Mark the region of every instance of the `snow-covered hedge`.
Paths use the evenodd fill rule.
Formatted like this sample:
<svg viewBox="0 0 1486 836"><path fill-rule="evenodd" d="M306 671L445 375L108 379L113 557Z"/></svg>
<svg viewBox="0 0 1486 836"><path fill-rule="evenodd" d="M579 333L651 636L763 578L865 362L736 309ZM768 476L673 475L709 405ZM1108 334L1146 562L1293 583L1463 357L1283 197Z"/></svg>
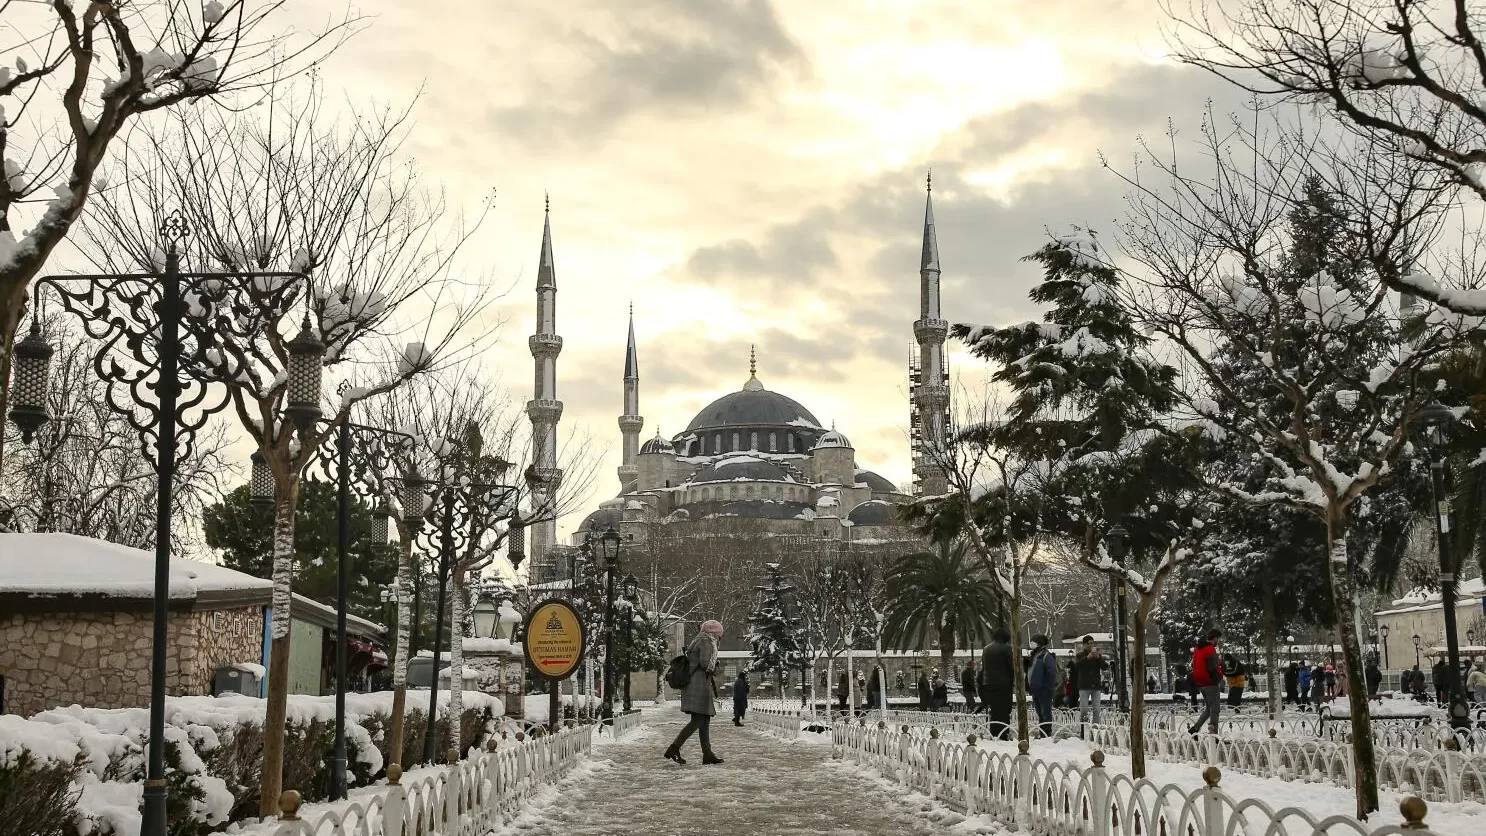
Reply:
<svg viewBox="0 0 1486 836"><path fill-rule="evenodd" d="M0 716L0 798L25 797L26 805L0 805L0 833L36 833L45 836L134 836L139 833L148 708L98 709L74 706L41 712L28 719L12 715ZM230 821L257 815L265 700L235 695L217 698L189 697L168 699L166 711L166 753L172 835L192 836L222 829ZM327 786L326 764L334 735L334 697L290 696L284 759L284 787L299 790L308 801L324 797ZM390 745L386 735L392 709L392 692L347 695L347 743L352 786L367 785L382 775ZM463 693L462 740L478 745L504 710L499 700L479 692ZM405 717L404 753L421 753L428 694L410 691ZM448 748L447 694L440 694L439 751Z"/></svg>

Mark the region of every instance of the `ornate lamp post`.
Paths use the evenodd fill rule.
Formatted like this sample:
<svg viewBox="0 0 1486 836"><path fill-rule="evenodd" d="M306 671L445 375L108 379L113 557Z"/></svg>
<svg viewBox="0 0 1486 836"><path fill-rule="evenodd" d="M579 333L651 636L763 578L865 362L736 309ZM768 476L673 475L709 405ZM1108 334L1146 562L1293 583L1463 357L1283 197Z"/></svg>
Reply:
<svg viewBox="0 0 1486 836"><path fill-rule="evenodd" d="M308 277L297 271L183 272L180 263L180 246L190 232L184 216L177 210L162 222L158 231L165 244L164 269L125 274L57 275L40 278L34 285L38 308L42 288L52 290L65 310L79 319L90 336L101 341L93 368L109 383L108 407L126 418L141 436L141 451L157 473L157 487L150 709L146 777L143 790L141 836L164 836L168 827L164 748L165 674L168 634L168 582L175 469L180 448L191 449L196 431L229 402L225 391L210 384L221 378L225 365L216 348L222 338L246 337L261 331L264 311L281 312L294 303L297 284ZM51 348L43 336L40 323L34 316L28 335L14 346L10 417L27 443L49 418L47 408ZM320 354L287 365L287 389L306 408L318 409L322 348ZM125 366L109 355L124 352L133 362Z"/></svg>
<svg viewBox="0 0 1486 836"><path fill-rule="evenodd" d="M1116 669L1115 673L1118 705L1120 711L1125 712L1129 711L1129 694L1126 674L1127 666L1126 627L1127 619L1127 591L1123 576L1111 579L1112 589L1116 603L1115 643L1116 647ZM1111 558L1117 565L1122 566L1127 552L1129 534L1123 526L1115 525L1106 532L1107 548Z"/></svg>
<svg viewBox="0 0 1486 836"><path fill-rule="evenodd" d="M1290 660L1293 664L1296 660L1297 653L1296 638L1293 634L1286 636L1286 641L1289 646L1289 650Z"/></svg>
<svg viewBox="0 0 1486 836"><path fill-rule="evenodd" d="M1412 635L1412 640L1415 651L1415 668L1419 667L1421 663L1420 654L1422 643L1422 637L1416 633Z"/></svg>
<svg viewBox="0 0 1486 836"><path fill-rule="evenodd" d="M620 571L619 561L621 536L611 525L598 540L598 551L603 560L605 575L605 596L604 629L605 654L603 672L603 717L612 718L614 714L615 679L614 636L615 575Z"/></svg>
<svg viewBox="0 0 1486 836"><path fill-rule="evenodd" d="M1451 507L1445 485L1445 472L1448 428L1455 422L1454 412L1437 401L1424 406L1416 417L1419 441L1430 458L1433 497L1436 507L1439 574L1447 654L1446 683L1436 683L1437 688L1444 686L1448 692L1450 723L1457 728L1469 727L1469 704L1465 695L1460 669L1459 639L1456 615L1456 578L1449 548L1450 518Z"/></svg>
<svg viewBox="0 0 1486 836"><path fill-rule="evenodd" d="M636 616L636 605L638 601L638 581L632 574L626 576L623 582L623 598L627 603L624 627L625 667L623 681L623 709L626 713L632 710L631 687L631 674L634 664L635 652L633 642L633 629Z"/></svg>
<svg viewBox="0 0 1486 836"><path fill-rule="evenodd" d="M1384 669L1390 668L1388 653L1389 653L1388 642L1388 637L1390 629L1387 623L1379 626L1379 633L1382 639L1381 645L1383 657L1383 665Z"/></svg>

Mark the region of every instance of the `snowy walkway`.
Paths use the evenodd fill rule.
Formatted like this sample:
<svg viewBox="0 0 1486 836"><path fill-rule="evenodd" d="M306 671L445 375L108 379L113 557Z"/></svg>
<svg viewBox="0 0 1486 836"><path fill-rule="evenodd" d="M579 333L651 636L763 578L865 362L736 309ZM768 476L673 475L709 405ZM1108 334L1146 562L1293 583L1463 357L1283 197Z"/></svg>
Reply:
<svg viewBox="0 0 1486 836"><path fill-rule="evenodd" d="M590 834L634 836L755 836L797 836L823 834L838 836L924 836L949 832L883 793L877 784L832 764L829 745L787 744L751 730L735 728L725 714L714 719L713 747L726 763L703 767L694 736L683 753L689 762L683 767L663 759L661 752L683 724L684 716L674 708L647 712L645 729L624 741L595 748L594 759L608 764L580 771L499 832L503 836L583 836Z"/></svg>

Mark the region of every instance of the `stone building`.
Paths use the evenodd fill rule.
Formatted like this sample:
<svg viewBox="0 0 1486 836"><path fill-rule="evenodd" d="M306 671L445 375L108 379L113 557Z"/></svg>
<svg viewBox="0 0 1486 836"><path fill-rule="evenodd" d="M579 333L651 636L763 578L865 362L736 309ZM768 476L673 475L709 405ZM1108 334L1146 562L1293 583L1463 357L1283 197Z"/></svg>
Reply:
<svg viewBox="0 0 1486 836"><path fill-rule="evenodd" d="M27 715L55 706L75 704L107 708L148 704L153 622L153 553L71 534L39 534L0 534L0 712ZM171 563L165 688L170 695L210 695L217 670L238 665L256 674L267 664L265 632L272 582L211 564L174 557ZM334 624L333 609L296 595L292 623L294 637L291 692L321 694ZM377 639L381 626L353 617L351 638Z"/></svg>

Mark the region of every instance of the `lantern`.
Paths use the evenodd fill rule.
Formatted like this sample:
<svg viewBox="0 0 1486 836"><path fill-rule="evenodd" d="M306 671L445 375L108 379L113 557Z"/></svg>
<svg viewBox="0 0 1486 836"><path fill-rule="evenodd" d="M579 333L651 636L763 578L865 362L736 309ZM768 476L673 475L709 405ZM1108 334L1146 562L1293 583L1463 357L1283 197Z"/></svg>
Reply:
<svg viewBox="0 0 1486 836"><path fill-rule="evenodd" d="M308 432L321 417L320 400L325 346L311 329L308 315L306 315L300 332L287 345L289 355L287 374L287 403L285 411L302 434Z"/></svg>
<svg viewBox="0 0 1486 836"><path fill-rule="evenodd" d="M49 420L46 403L49 389L49 362L54 350L42 336L39 323L34 318L28 336L13 346L13 360L10 418L20 430L24 442L29 443L38 429Z"/></svg>
<svg viewBox="0 0 1486 836"><path fill-rule="evenodd" d="M256 451L251 455L250 502L253 507L262 510L270 508L274 505L276 488L276 481L267 459L260 451Z"/></svg>
<svg viewBox="0 0 1486 836"><path fill-rule="evenodd" d="M496 638L499 615L499 610L495 603L488 598L483 598L473 607L472 614L476 635L481 638Z"/></svg>
<svg viewBox="0 0 1486 836"><path fill-rule="evenodd" d="M508 533L508 559L514 569L519 567L520 563L524 561L525 555L525 527L513 521Z"/></svg>
<svg viewBox="0 0 1486 836"><path fill-rule="evenodd" d="M415 530L420 529L424 521L425 507L425 493L428 483L415 469L408 476L403 479L400 494L400 501L402 505L404 522Z"/></svg>
<svg viewBox="0 0 1486 836"><path fill-rule="evenodd" d="M390 522L392 513L387 503L383 499L373 510L370 536L373 547L380 548L388 544L390 537Z"/></svg>

